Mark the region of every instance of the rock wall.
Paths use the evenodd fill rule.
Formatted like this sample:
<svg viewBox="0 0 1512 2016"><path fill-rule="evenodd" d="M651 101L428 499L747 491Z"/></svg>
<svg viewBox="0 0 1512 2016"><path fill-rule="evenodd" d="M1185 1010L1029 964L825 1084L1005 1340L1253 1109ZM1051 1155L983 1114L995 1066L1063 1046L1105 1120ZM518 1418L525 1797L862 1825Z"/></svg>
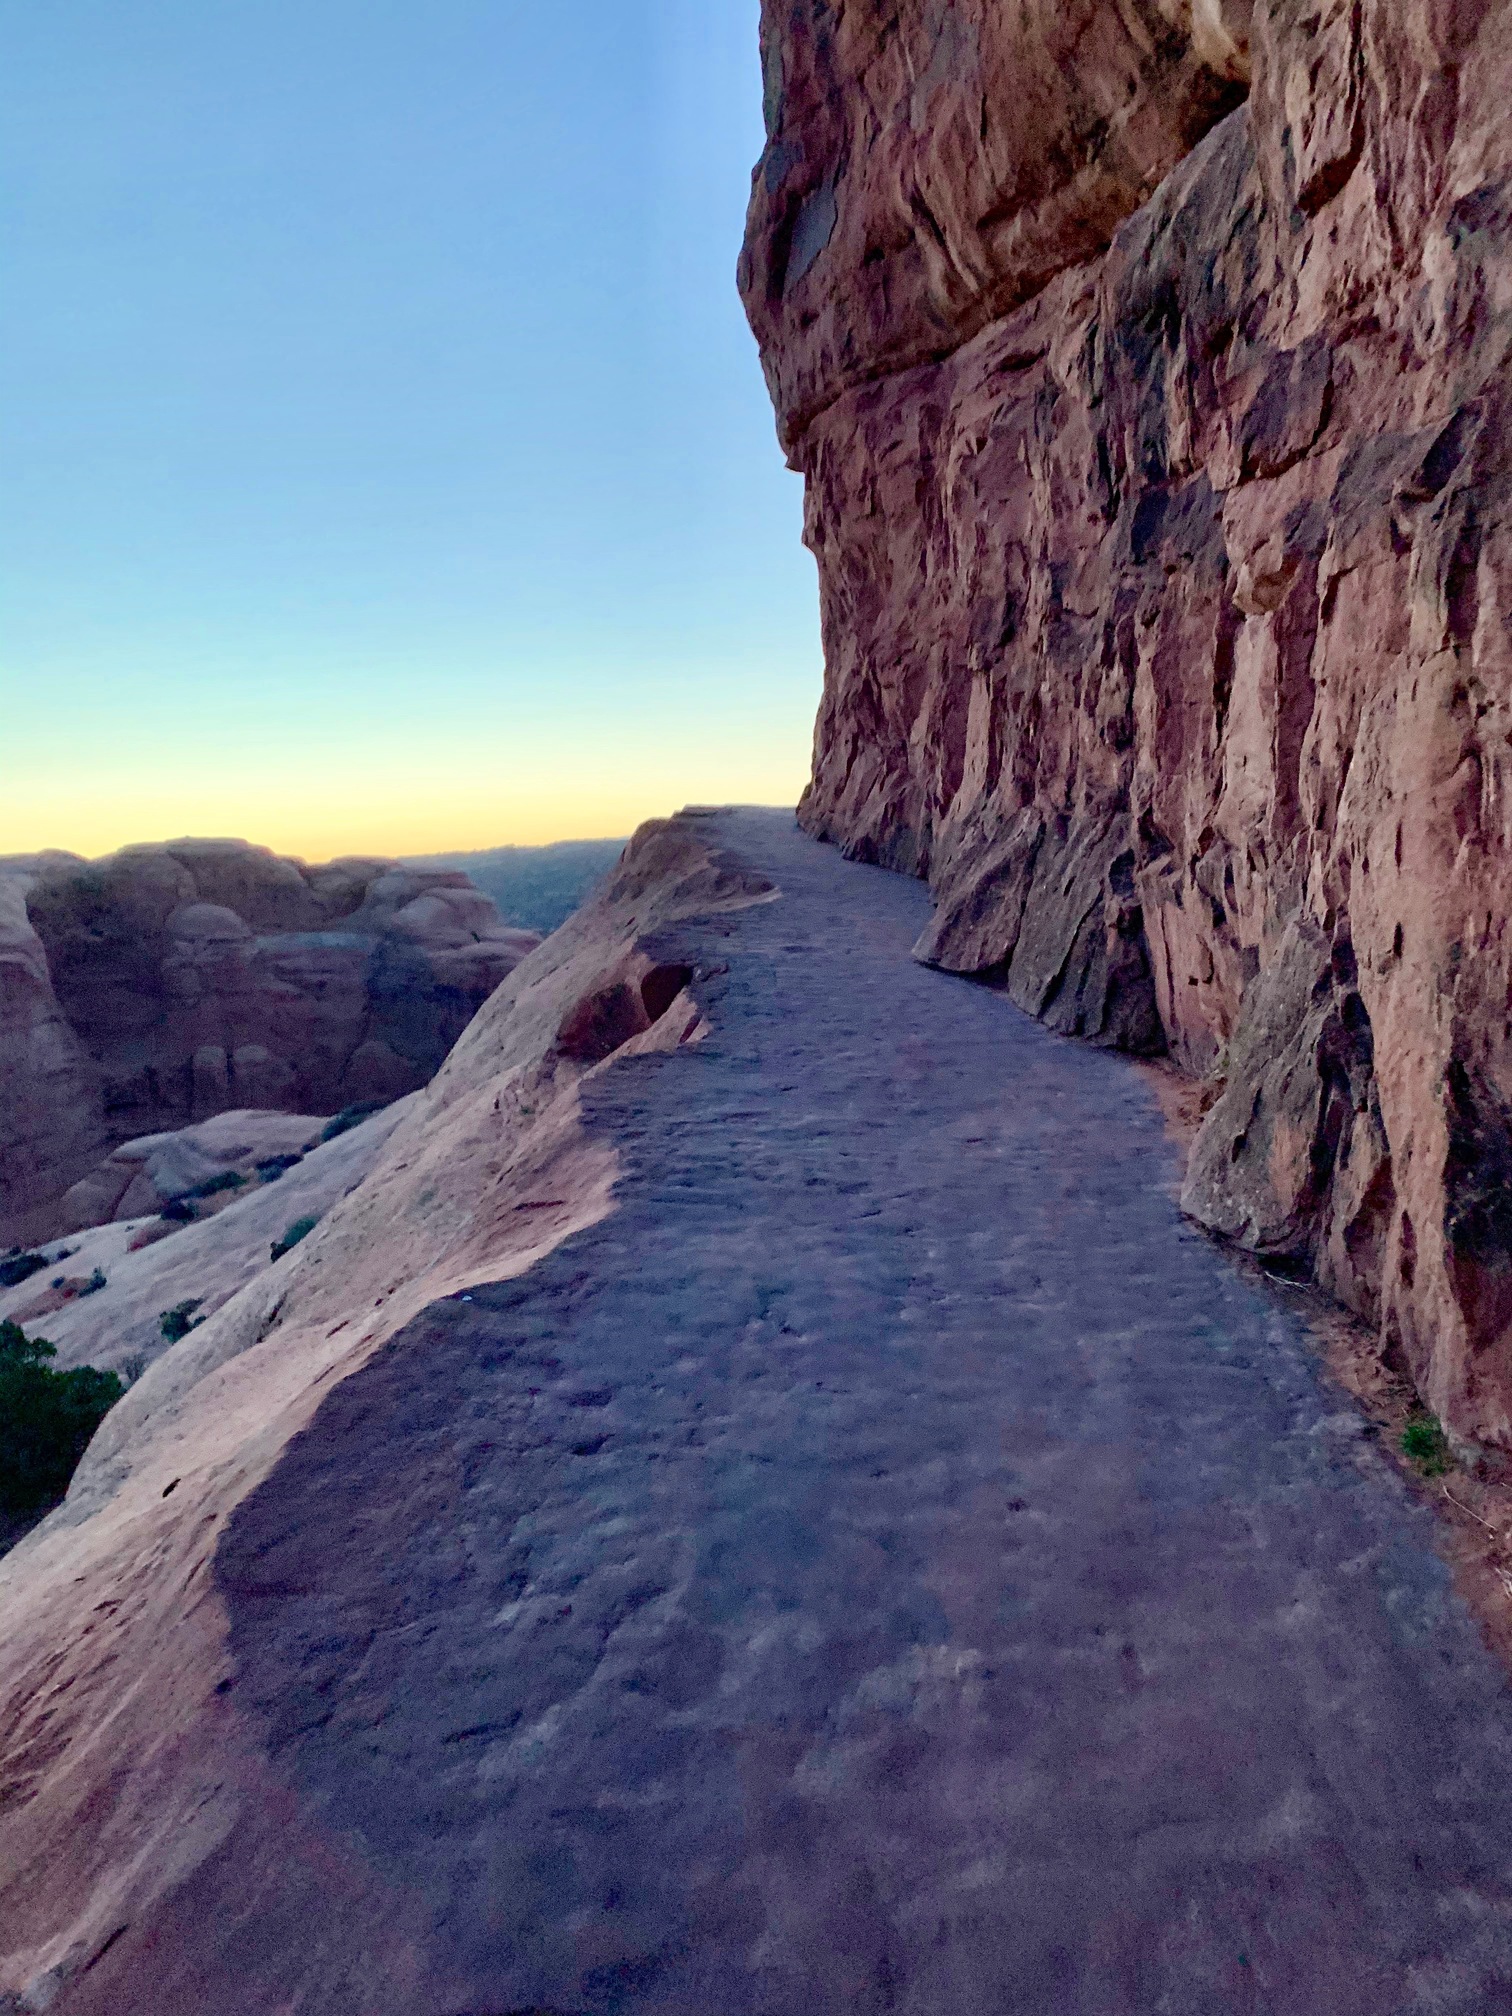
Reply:
<svg viewBox="0 0 1512 2016"><path fill-rule="evenodd" d="M0 1241L14 1225L28 1231L23 1218L40 1200L56 1196L65 1183L99 1158L108 1148L95 1067L57 1002L43 945L31 925L26 906L27 890L50 869L66 871L74 864L71 856L53 854L0 860Z"/></svg>
<svg viewBox="0 0 1512 2016"><path fill-rule="evenodd" d="M1512 699L1507 350L1512 319L1512 8L1493 0L1135 0L1018 7L765 0L768 144L757 170L741 281L791 461L806 476L806 537L819 563L827 674L802 822L856 855L930 877L939 903L921 958L992 980L1058 1030L1173 1059L1209 1087L1184 1199L1193 1216L1286 1269L1312 1273L1370 1322L1434 1408L1464 1437L1512 1447Z"/></svg>
<svg viewBox="0 0 1512 2016"><path fill-rule="evenodd" d="M493 904L457 870L406 868L387 860L351 858L315 868L239 841L190 841L129 848L94 863L59 854L0 861L0 1237L46 1236L62 1193L115 1145L242 1107L327 1115L354 1101L395 1098L428 1082L475 1011L539 938L504 927Z"/></svg>

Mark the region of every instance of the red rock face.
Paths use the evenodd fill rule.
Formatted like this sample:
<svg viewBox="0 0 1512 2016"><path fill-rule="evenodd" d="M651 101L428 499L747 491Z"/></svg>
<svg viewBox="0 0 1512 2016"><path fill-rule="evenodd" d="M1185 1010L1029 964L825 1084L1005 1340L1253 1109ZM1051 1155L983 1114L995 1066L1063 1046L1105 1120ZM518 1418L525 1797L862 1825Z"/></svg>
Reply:
<svg viewBox="0 0 1512 2016"><path fill-rule="evenodd" d="M1070 260L1092 254L1245 89L1248 0L1197 0L1196 10L1185 0L1073 0L1008 8L983 0L832 5L830 0L767 0L761 33L768 143L756 173L741 283L787 443L794 444L841 391L941 356L1039 289Z"/></svg>
<svg viewBox="0 0 1512 2016"><path fill-rule="evenodd" d="M189 841L130 848L96 863L60 855L1 865L0 969L0 1233L44 1237L63 1191L114 1145L244 1107L321 1115L362 1100L392 1099L427 1082L480 1005L538 938L503 926L494 904L459 871L409 868L388 860L348 859L313 868L241 842Z"/></svg>
<svg viewBox="0 0 1512 2016"><path fill-rule="evenodd" d="M827 675L803 823L857 855L931 877L939 905L920 957L1000 981L1055 1028L1137 1051L1166 1050L1214 1092L1188 1175L1186 1208L1215 1230L1323 1282L1370 1321L1457 1432L1512 1447L1512 696L1507 353L1512 303L1512 11L1481 0L1238 7L829 8L766 4L770 142L757 175L743 280L790 455L807 479L807 538L819 561Z"/></svg>
<svg viewBox="0 0 1512 2016"><path fill-rule="evenodd" d="M61 1011L51 981L45 951L31 926L26 907L26 894L41 871L70 865L70 857L51 854L0 863L0 1115L0 1233L9 1218L17 1234L32 1236L24 1215L39 1199L57 1194L60 1170L78 1173L98 1159L107 1147L96 1069Z"/></svg>

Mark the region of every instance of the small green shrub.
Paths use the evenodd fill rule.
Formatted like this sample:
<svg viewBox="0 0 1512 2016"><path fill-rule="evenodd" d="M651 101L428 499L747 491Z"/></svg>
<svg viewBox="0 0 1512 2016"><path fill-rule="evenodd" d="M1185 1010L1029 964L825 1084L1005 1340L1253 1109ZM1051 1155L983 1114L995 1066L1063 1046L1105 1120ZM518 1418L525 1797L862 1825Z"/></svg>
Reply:
<svg viewBox="0 0 1512 2016"><path fill-rule="evenodd" d="M171 1198L165 1202L160 1211L159 1216L164 1221L177 1224L192 1222L197 1218L194 1206L189 1197L182 1195Z"/></svg>
<svg viewBox="0 0 1512 2016"><path fill-rule="evenodd" d="M15 1322L0 1321L0 1511L12 1517L31 1515L60 1500L96 1428L125 1390L118 1375L89 1367L57 1372L46 1362L56 1355L55 1347L41 1338L28 1338Z"/></svg>
<svg viewBox="0 0 1512 2016"><path fill-rule="evenodd" d="M190 1199L200 1199L209 1197L225 1191L241 1187L246 1179L240 1174L231 1170L225 1170L201 1182L183 1194Z"/></svg>
<svg viewBox="0 0 1512 2016"><path fill-rule="evenodd" d="M1423 1476L1441 1476L1452 1468L1452 1453L1439 1420L1433 1414L1423 1414L1410 1419L1399 1440L1402 1451Z"/></svg>
<svg viewBox="0 0 1512 2016"><path fill-rule="evenodd" d="M318 1221L315 1216L302 1216L291 1223L280 1239L270 1246L270 1260L276 1262L308 1235L315 1227Z"/></svg>
<svg viewBox="0 0 1512 2016"><path fill-rule="evenodd" d="M303 1159L302 1152L298 1152L267 1157L255 1164L256 1173L262 1182L267 1183L275 1181L282 1177L287 1169L294 1166Z"/></svg>
<svg viewBox="0 0 1512 2016"><path fill-rule="evenodd" d="M97 1265L79 1291L80 1295L89 1295L104 1289L107 1284L107 1278L104 1271Z"/></svg>
<svg viewBox="0 0 1512 2016"><path fill-rule="evenodd" d="M357 1126L383 1108L387 1102L382 1100L368 1100L350 1104L327 1122L320 1133L319 1142L324 1143L334 1139Z"/></svg>
<svg viewBox="0 0 1512 2016"><path fill-rule="evenodd" d="M190 1298L161 1313L159 1319L160 1332L168 1343L177 1343L196 1326L195 1313L202 1305L203 1298Z"/></svg>
<svg viewBox="0 0 1512 2016"><path fill-rule="evenodd" d="M9 1288L19 1285L51 1264L43 1254L32 1250L11 1255L0 1261L0 1288Z"/></svg>

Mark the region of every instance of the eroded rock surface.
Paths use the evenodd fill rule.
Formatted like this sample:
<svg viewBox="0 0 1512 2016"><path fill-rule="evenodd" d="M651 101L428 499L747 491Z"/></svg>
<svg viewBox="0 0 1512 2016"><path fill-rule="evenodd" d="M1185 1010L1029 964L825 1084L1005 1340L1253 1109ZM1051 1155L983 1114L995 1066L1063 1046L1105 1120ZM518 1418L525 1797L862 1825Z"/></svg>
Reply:
<svg viewBox="0 0 1512 2016"><path fill-rule="evenodd" d="M1215 1095L1186 1190L1194 1216L1289 1268L1311 1270L1367 1320L1459 1433L1512 1446L1512 935L1512 618L1507 351L1512 325L1512 9L1261 0L1254 6L852 7L766 0L769 142L756 176L743 281L790 455L807 480L807 536L820 568L827 675L804 825L861 857L930 877L938 904L919 956L994 980L1058 1029L1137 1050L1165 1049Z"/></svg>
<svg viewBox="0 0 1512 2016"><path fill-rule="evenodd" d="M221 1208L241 1187L281 1171L318 1140L324 1123L319 1117L254 1109L225 1112L189 1127L134 1139L123 1143L65 1192L62 1209L69 1231L155 1214L168 1204L192 1204L196 1215Z"/></svg>
<svg viewBox="0 0 1512 2016"><path fill-rule="evenodd" d="M429 1080L477 1008L539 938L503 925L494 906L461 872L355 857L313 868L239 841L188 841L129 848L97 862L56 855L0 862L0 1012L7 1020L0 1064L0 1235L39 1236L52 1229L60 1196L114 1146L240 1108L328 1115L352 1103L397 1098Z"/></svg>
<svg viewBox="0 0 1512 2016"><path fill-rule="evenodd" d="M451 2016L525 2010L591 2016L1151 2016L1151 2011L1488 2016L1511 2003L1512 1702L1434 1546L1435 1524L1318 1370L1299 1325L1178 1215L1174 1156L1143 1075L1109 1053L1057 1041L990 991L926 972L908 956L930 906L919 884L844 862L770 813L664 825L641 839L611 891L511 975L322 1226L165 1353L108 1418L64 1507L0 1565L0 2007L63 2016ZM652 1023L592 1065L575 1056L585 1001L662 998L679 966L691 974ZM229 1239L254 1198L138 1257Z"/></svg>
<svg viewBox="0 0 1512 2016"><path fill-rule="evenodd" d="M409 1114L412 1094L327 1142L318 1141L272 1181L254 1178L233 1192L206 1200L201 1215L177 1225L156 1216L115 1218L43 1247L62 1256L29 1280L0 1294L0 1320L9 1319L54 1344L60 1367L88 1364L130 1375L144 1369L171 1347L161 1323L166 1312L184 1305L196 1325L207 1322L223 1304L269 1269L271 1251L297 1220L322 1220L368 1175L393 1130ZM52 1279L90 1277L97 1270L105 1282L88 1293L63 1294L51 1289ZM278 1122L287 1116L257 1115L257 1120Z"/></svg>
<svg viewBox="0 0 1512 2016"><path fill-rule="evenodd" d="M238 1703L216 1556L232 1515L309 1426L332 1390L423 1313L515 1276L611 1210L617 1146L585 1135L579 1112L584 1086L631 1058L695 1048L704 1023L661 939L692 915L709 922L771 894L768 883L686 822L643 828L603 893L505 978L427 1087L307 1155L288 1175L148 1248L125 1252L126 1224L84 1234L69 1264L102 1259L107 1287L49 1318L63 1362L120 1362L123 1345L157 1360L105 1420L63 1506L0 1564L0 2010L113 2011L267 2010L290 1983L297 2007L401 2012L455 2006L412 1943L411 1915L323 1829L294 1813ZM643 1013L616 1049L585 1061L569 1038L590 1004L632 989ZM208 1320L165 1350L156 1312L194 1297ZM321 1216L310 1235L274 1262L268 1244L296 1213ZM231 1876L233 1892L205 1917L192 1886ZM362 1556L375 1567L389 1551L381 1514ZM449 1373L434 1390L444 1408L456 1395ZM333 1564L349 1546L325 1524ZM132 1924L148 1939L150 1958L126 1934Z"/></svg>

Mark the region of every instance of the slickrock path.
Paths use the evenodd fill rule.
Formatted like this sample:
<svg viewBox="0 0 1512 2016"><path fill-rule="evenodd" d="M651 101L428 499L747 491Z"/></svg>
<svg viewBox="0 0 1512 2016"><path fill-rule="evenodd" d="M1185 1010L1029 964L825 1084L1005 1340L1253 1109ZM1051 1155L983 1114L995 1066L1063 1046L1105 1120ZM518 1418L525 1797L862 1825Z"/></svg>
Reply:
<svg viewBox="0 0 1512 2016"><path fill-rule="evenodd" d="M927 892L807 842L775 814L722 816L720 840L774 876L782 897L695 935L730 971L702 988L716 1026L702 1047L605 1073L591 1114L626 1157L619 1212L522 1280L440 1306L337 1392L233 1527L219 1567L232 1607L240 1699L265 1706L277 1768L425 1922L436 2010L944 2016L1253 2016L1512 2011L1512 1696L1449 1584L1430 1531L1344 1401L1321 1382L1300 1332L1178 1217L1173 1155L1142 1079L1123 1061L1050 1036L991 993L910 963Z"/></svg>

